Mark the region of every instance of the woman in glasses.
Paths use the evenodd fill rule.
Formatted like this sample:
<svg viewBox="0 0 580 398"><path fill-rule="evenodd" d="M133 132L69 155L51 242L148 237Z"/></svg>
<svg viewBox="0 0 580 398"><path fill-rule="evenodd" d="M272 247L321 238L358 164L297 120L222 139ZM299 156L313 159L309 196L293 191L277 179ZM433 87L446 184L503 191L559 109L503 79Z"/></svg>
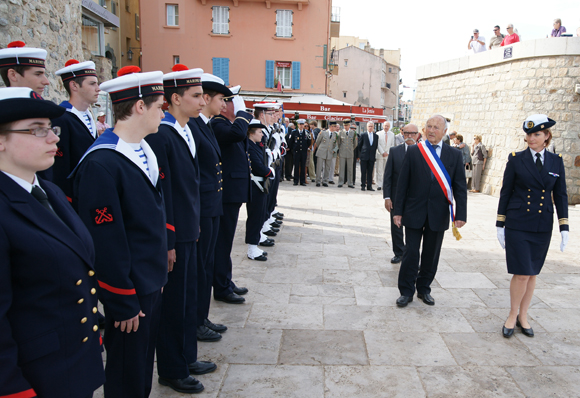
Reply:
<svg viewBox="0 0 580 398"><path fill-rule="evenodd" d="M68 397L92 397L93 393L104 381L99 330L97 324L96 278L93 270L94 252L90 235L60 189L53 184L39 179L35 174L52 166L57 150L59 128L51 126L50 120L63 114L65 109L42 99L29 88L2 88L0 92L0 330L0 396L57 398Z"/></svg>

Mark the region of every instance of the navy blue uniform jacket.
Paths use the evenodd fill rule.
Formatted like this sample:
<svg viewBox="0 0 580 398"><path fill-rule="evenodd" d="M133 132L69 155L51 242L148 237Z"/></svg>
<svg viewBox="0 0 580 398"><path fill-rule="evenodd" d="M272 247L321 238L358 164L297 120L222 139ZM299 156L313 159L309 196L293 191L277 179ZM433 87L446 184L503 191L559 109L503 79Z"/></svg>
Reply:
<svg viewBox="0 0 580 398"><path fill-rule="evenodd" d="M73 173L74 179L74 190L73 205L93 237L96 254L95 268L98 274L99 299L106 307L107 315L116 321L126 320L138 315L140 308L138 296L143 296L159 291L167 282L167 241L165 211L159 179L155 187L140 168L125 156L114 149L103 148L94 150L86 155ZM111 130L107 130L95 141L95 147L103 143L107 143L117 137Z"/></svg>
<svg viewBox="0 0 580 398"><path fill-rule="evenodd" d="M250 195L250 166L247 151L248 142L247 133L249 123L252 119L252 115L239 110L233 123L221 115L219 115L211 119L210 123L221 151L221 157L223 160L222 170L223 184L223 203L245 203L249 201Z"/></svg>
<svg viewBox="0 0 580 398"><path fill-rule="evenodd" d="M561 155L557 155L544 150L544 165L541 172L538 171L530 150L527 149L521 152L510 154L505 169L499 203L496 226L531 232L542 232L553 231L553 216L555 204L559 220L560 231L569 231L568 214L568 200L566 188L565 169Z"/></svg>
<svg viewBox="0 0 580 398"><path fill-rule="evenodd" d="M272 176L272 169L266 166L264 159L265 150L262 143L255 143L250 140L248 147L248 151L250 159L251 164L252 174L257 177L261 177L268 178Z"/></svg>
<svg viewBox="0 0 580 398"><path fill-rule="evenodd" d="M311 138L309 138L304 130L300 131L301 130L293 130L288 139L288 146L290 151L294 154L308 154L308 149L311 145Z"/></svg>
<svg viewBox="0 0 580 398"><path fill-rule="evenodd" d="M393 215L402 215L402 224L410 228L419 229L423 227L428 217L429 226L432 231L443 231L449 228L450 215L448 202L436 179L431 177L432 174L417 145L408 147L403 163L397 185L397 197L393 202L394 206ZM456 220L466 221L467 203L467 191L462 152L447 145L442 145L440 158L451 179L451 187L455 201L454 208Z"/></svg>
<svg viewBox="0 0 580 398"><path fill-rule="evenodd" d="M169 250L174 250L176 242L195 242L199 236L200 212L200 196L199 192L200 178L197 157L193 157L187 143L176 130L174 117L167 112L157 133L147 136L146 140L156 154L160 173L159 178L163 192L166 212L167 244Z"/></svg>
<svg viewBox="0 0 580 398"><path fill-rule="evenodd" d="M0 396L56 398L74 398L88 396L104 382L99 330L97 324L96 276L93 269L94 257L94 247L89 233L70 205L62 192L53 184L39 179L39 183L45 191L54 210L61 220L45 208L31 195L4 173L0 173Z"/></svg>
<svg viewBox="0 0 580 398"><path fill-rule="evenodd" d="M200 189L201 213L203 217L217 217L223 214L222 202L223 182L222 174L221 153L218 142L209 127L206 125L201 117L191 118L188 124L192 132L196 144L200 175Z"/></svg>
<svg viewBox="0 0 580 398"><path fill-rule="evenodd" d="M67 197L71 201L73 194L73 183L72 179L67 179L90 146L96 141L84 123L76 115L67 110L61 117L52 120L52 126L61 126L61 131L60 140L57 144L58 148L54 164L51 168L41 174L61 188ZM69 109L73 107L68 101L64 101L59 105Z"/></svg>
<svg viewBox="0 0 580 398"><path fill-rule="evenodd" d="M383 181L383 198L385 199L390 198L394 202L397 191L397 184L400 172L406 152L405 148L407 144L402 144L390 149L384 174Z"/></svg>

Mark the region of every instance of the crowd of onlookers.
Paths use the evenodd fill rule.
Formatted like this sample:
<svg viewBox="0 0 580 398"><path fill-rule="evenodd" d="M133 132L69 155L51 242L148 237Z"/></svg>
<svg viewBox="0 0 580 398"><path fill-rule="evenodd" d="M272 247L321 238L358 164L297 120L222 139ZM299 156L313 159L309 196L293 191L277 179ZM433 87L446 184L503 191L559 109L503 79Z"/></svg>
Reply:
<svg viewBox="0 0 580 398"><path fill-rule="evenodd" d="M468 43L468 50L473 50L473 53L477 53L485 51L489 49L506 46L521 41L521 36L519 36L517 29L515 29L513 24L509 23L507 27L507 35L502 34L500 26L496 25L493 29L494 35L487 45L485 38L479 34L479 29L474 29L470 40ZM545 37L561 37L572 36L572 33L567 33L566 28L562 26L562 22L560 18L556 18L553 23L553 28L549 36ZM580 28L578 28L576 32L576 36L580 36Z"/></svg>

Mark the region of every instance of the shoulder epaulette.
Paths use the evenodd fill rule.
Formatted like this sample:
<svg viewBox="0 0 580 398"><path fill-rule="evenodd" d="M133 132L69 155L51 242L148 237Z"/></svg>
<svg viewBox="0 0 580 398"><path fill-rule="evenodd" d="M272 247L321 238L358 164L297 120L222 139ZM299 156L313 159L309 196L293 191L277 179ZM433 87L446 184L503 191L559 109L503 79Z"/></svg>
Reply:
<svg viewBox="0 0 580 398"><path fill-rule="evenodd" d="M216 115L218 116L215 116L211 119L214 120L220 119L227 120L224 116L220 115Z"/></svg>
<svg viewBox="0 0 580 398"><path fill-rule="evenodd" d="M513 158L514 157L516 156L516 152L514 150L512 153Z"/></svg>
<svg viewBox="0 0 580 398"><path fill-rule="evenodd" d="M562 156L562 154L559 154L560 159Z"/></svg>
<svg viewBox="0 0 580 398"><path fill-rule="evenodd" d="M236 120L239 119L243 120L249 124L250 122L250 121L243 117L239 116L238 117L237 115Z"/></svg>

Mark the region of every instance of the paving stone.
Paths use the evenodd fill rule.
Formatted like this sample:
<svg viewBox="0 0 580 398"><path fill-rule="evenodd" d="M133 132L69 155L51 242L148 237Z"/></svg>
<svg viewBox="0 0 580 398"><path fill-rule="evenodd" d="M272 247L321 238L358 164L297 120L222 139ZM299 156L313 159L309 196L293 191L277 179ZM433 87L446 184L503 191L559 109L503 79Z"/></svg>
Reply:
<svg viewBox="0 0 580 398"><path fill-rule="evenodd" d="M569 398L576 398L580 397L580 390L578 387L580 384L580 370L578 367L550 366L543 366L541 367L507 367L506 370L508 371L527 397L534 398L547 398L551 397L556 398L564 397Z"/></svg>
<svg viewBox="0 0 580 398"><path fill-rule="evenodd" d="M531 338L521 334L517 334L517 338L528 347L531 353L535 355L540 360L543 365L554 365L558 366L565 365L569 365L580 366L580 336L575 333L544 333Z"/></svg>
<svg viewBox="0 0 580 398"><path fill-rule="evenodd" d="M218 364L276 364L280 347L282 334L282 330L270 329L242 328L229 327L227 331L223 333L222 339L217 342L198 344L198 357L212 361Z"/></svg>
<svg viewBox="0 0 580 398"><path fill-rule="evenodd" d="M580 332L580 312L576 309L530 309L529 313L546 331L554 333L563 332Z"/></svg>
<svg viewBox="0 0 580 398"><path fill-rule="evenodd" d="M510 294L509 289L494 289L472 289L478 296L488 307L493 308L510 308ZM539 298L534 296L531 301L530 308L549 308L549 306L542 302Z"/></svg>
<svg viewBox="0 0 580 398"><path fill-rule="evenodd" d="M386 287L364 286L355 286L354 289L356 297L356 301L358 305L367 306L371 305L376 306L383 306L394 307L396 299L401 295L397 287Z"/></svg>
<svg viewBox="0 0 580 398"><path fill-rule="evenodd" d="M368 246L356 245L358 246L349 246L342 244L323 244L323 256L345 256L357 258L364 258L369 257L370 253Z"/></svg>
<svg viewBox="0 0 580 398"><path fill-rule="evenodd" d="M302 269L299 271L289 268L274 268L266 270L263 282L270 283L278 283L282 284L291 283L322 283L323 279L322 274L322 270Z"/></svg>
<svg viewBox="0 0 580 398"><path fill-rule="evenodd" d="M474 332L471 326L458 309L452 308L441 308L436 306L428 306L416 298L415 300L419 306L415 307L408 306L404 308L397 308L395 312L401 330L406 333L411 332Z"/></svg>
<svg viewBox="0 0 580 398"><path fill-rule="evenodd" d="M329 270L327 269L323 271L324 283L339 284L361 286L382 286L381 282L377 272L375 271L364 271L342 270Z"/></svg>
<svg viewBox="0 0 580 398"><path fill-rule="evenodd" d="M508 397L513 398L520 397L524 398L525 396L514 382L510 374L501 368L484 366L462 367L458 366L438 367L419 367L418 371L429 398L443 398L456 397L461 398L465 397L482 398Z"/></svg>
<svg viewBox="0 0 580 398"><path fill-rule="evenodd" d="M389 331L401 331L395 316L395 308L372 306L354 306L324 305L324 328L327 330L360 330L379 329Z"/></svg>
<svg viewBox="0 0 580 398"><path fill-rule="evenodd" d="M502 336L500 328L496 333L442 333L441 335L458 364L462 366L532 366L542 364L532 355L521 341L513 338L507 339Z"/></svg>
<svg viewBox="0 0 580 398"><path fill-rule="evenodd" d="M314 258L307 256L298 255L297 266L299 268L304 268L313 270L320 269L338 269L349 270L349 262L347 257L343 256L323 256Z"/></svg>
<svg viewBox="0 0 580 398"><path fill-rule="evenodd" d="M290 329L323 329L322 305L302 304L269 304L257 303L254 304L246 325L255 328Z"/></svg>
<svg viewBox="0 0 580 398"><path fill-rule="evenodd" d="M275 283L248 283L246 287L250 290L246 295L242 296L246 299L246 303L271 303L288 304L290 295L291 285ZM234 306L231 303L230 306Z"/></svg>
<svg viewBox="0 0 580 398"><path fill-rule="evenodd" d="M365 330L364 332L369 358L371 365L424 366L446 366L455 365L457 364L439 333L398 333L388 332L381 330Z"/></svg>
<svg viewBox="0 0 580 398"><path fill-rule="evenodd" d="M322 367L278 365L274 366L260 365L231 365L219 395L220 398L240 398L245 397L268 398L284 397L309 398L322 398L324 394L324 376Z"/></svg>
<svg viewBox="0 0 580 398"><path fill-rule="evenodd" d="M353 331L331 330L323 331L301 330L284 330L283 333L279 359L279 364L288 365L368 365L365 343L362 331Z"/></svg>
<svg viewBox="0 0 580 398"><path fill-rule="evenodd" d="M494 288L496 287L490 280L486 278L484 274L477 272L438 272L435 277L441 287L448 289L453 288Z"/></svg>
<svg viewBox="0 0 580 398"><path fill-rule="evenodd" d="M540 274L538 277L544 282L554 288L559 289L580 289L580 275L566 274L548 273L550 274Z"/></svg>
<svg viewBox="0 0 580 398"><path fill-rule="evenodd" d="M431 295L435 298L437 307L467 308L486 307L485 303L470 289L454 289L432 288Z"/></svg>
<svg viewBox="0 0 580 398"><path fill-rule="evenodd" d="M415 367L405 366L325 366L325 385L326 389L325 398L350 398L354 397L375 398L422 398L426 397Z"/></svg>
<svg viewBox="0 0 580 398"><path fill-rule="evenodd" d="M537 297L545 303L552 308L580 308L580 301L578 291L574 290L550 289L540 289L536 288L533 295Z"/></svg>
<svg viewBox="0 0 580 398"><path fill-rule="evenodd" d="M212 322L225 324L229 327L244 327L250 312L252 308L252 304L248 301L251 297L251 293L249 293L244 297L248 297L246 303L242 304L228 304L223 302L212 300L210 306L209 318Z"/></svg>

